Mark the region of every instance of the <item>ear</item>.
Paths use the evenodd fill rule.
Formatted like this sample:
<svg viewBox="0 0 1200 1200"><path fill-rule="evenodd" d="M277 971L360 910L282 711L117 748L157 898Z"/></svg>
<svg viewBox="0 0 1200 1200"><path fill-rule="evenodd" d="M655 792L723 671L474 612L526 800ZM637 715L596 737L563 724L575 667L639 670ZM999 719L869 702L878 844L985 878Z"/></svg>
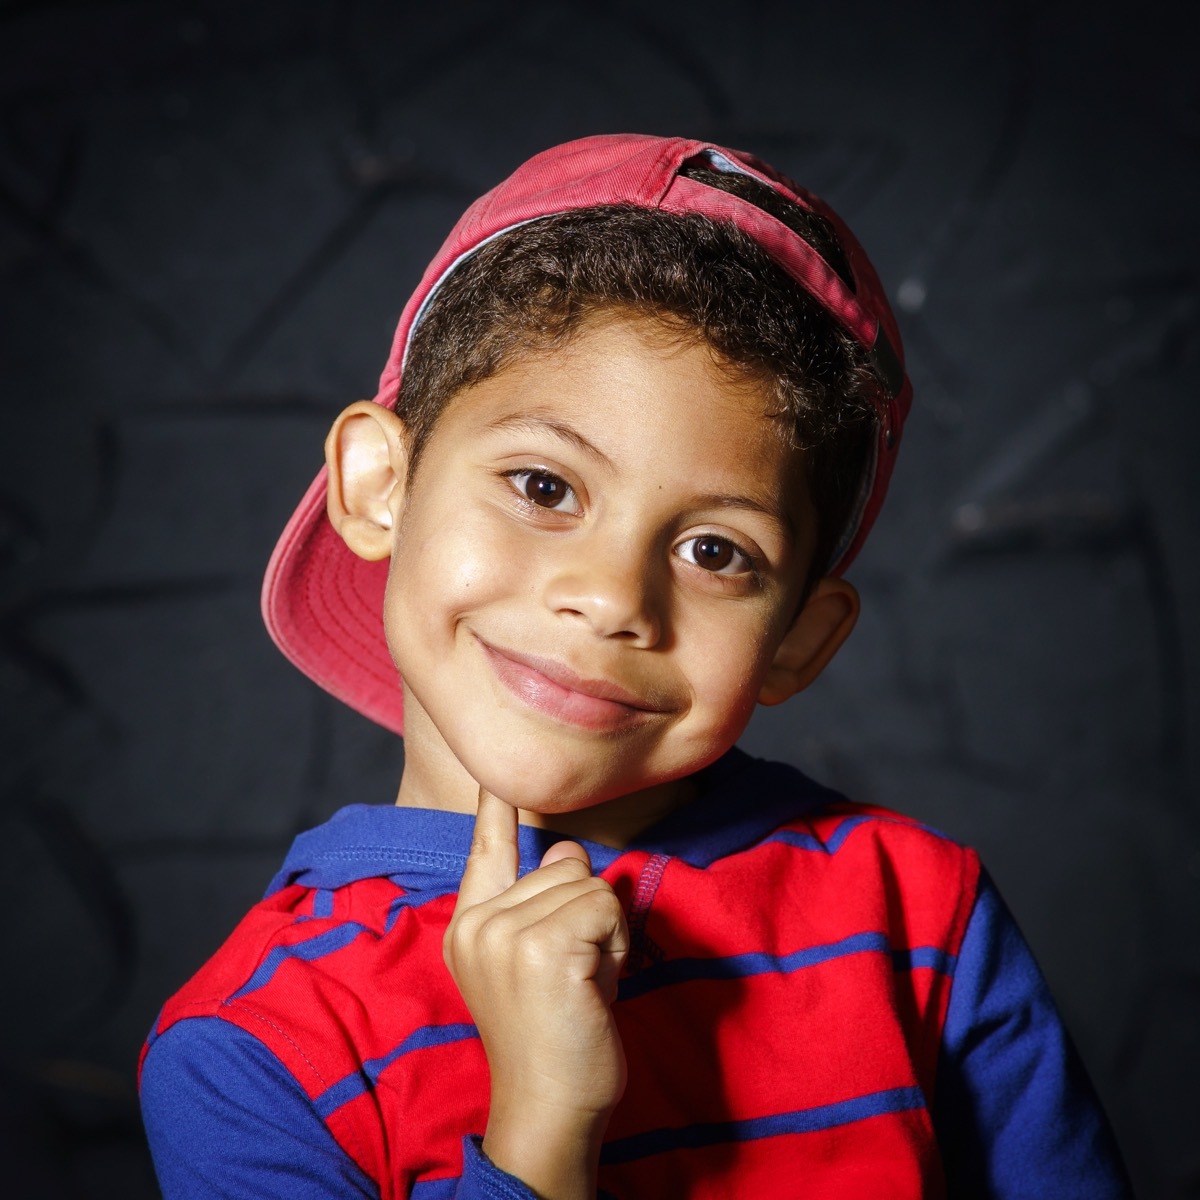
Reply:
<svg viewBox="0 0 1200 1200"><path fill-rule="evenodd" d="M390 557L393 525L398 518L407 472L407 441L404 423L390 410L372 402L360 401L346 408L335 421L325 442L328 475L327 510L331 522L350 550L364 560L375 561Z"/></svg>
<svg viewBox="0 0 1200 1200"><path fill-rule="evenodd" d="M859 596L853 585L838 577L824 577L816 583L780 645L759 694L759 702L765 705L779 704L810 685L829 662L853 629L860 610Z"/></svg>

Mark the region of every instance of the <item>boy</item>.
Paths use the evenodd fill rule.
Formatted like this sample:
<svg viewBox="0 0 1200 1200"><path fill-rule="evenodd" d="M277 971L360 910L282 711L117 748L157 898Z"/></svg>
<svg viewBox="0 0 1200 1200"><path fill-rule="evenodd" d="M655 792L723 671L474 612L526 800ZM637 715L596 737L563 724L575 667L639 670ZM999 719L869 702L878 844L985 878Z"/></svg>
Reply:
<svg viewBox="0 0 1200 1200"><path fill-rule="evenodd" d="M972 853L898 815L844 801L786 767L752 761L732 747L756 703L780 703L813 681L853 628L859 599L842 575L880 509L910 398L893 317L865 255L834 213L754 158L695 141L630 136L586 139L538 155L466 213L405 309L377 399L343 411L327 438L327 465L288 526L268 570L263 611L280 648L321 685L406 738L397 806L352 806L297 841L264 900L157 1020L142 1061L143 1109L167 1196L731 1196L1126 1196L1120 1164L1034 964Z"/></svg>

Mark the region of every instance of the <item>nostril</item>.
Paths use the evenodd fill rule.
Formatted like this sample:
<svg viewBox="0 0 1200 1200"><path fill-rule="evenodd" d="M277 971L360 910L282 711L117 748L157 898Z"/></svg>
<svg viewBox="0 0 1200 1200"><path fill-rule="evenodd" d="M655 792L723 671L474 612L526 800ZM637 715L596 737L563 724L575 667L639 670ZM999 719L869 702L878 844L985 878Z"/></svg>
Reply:
<svg viewBox="0 0 1200 1200"><path fill-rule="evenodd" d="M654 602L649 599L644 579L631 580L628 574L600 572L593 564L589 571L565 572L555 577L546 588L544 598L549 608L562 618L583 620L597 635L628 642L649 642L657 637L658 621L652 610Z"/></svg>

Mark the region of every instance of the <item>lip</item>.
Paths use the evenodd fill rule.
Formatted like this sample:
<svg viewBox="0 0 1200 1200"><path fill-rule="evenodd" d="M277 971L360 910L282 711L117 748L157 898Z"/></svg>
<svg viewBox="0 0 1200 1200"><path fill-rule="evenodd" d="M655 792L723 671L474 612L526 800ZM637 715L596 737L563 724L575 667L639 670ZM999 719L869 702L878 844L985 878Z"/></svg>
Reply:
<svg viewBox="0 0 1200 1200"><path fill-rule="evenodd" d="M496 647L478 638L500 682L528 706L562 722L595 731L612 731L645 721L649 717L665 711L663 707L608 680L583 677L561 662L539 656Z"/></svg>

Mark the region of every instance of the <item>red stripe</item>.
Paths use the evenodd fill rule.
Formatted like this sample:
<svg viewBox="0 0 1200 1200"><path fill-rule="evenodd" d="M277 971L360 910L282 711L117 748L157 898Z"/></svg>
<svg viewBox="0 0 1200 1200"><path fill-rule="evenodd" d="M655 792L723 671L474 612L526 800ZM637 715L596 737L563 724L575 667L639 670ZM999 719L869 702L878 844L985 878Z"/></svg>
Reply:
<svg viewBox="0 0 1200 1200"><path fill-rule="evenodd" d="M895 971L888 954L861 952L789 973L680 983L623 1002L616 1009L630 1067L630 1083L609 1129L613 1139L677 1125L752 1119L822 1106L890 1089L919 1086L930 1104L939 1042L950 982L934 969ZM388 908L402 891L386 880L370 878L338 890L336 912L375 931L316 962L288 961L266 985L234 1006L224 1003L274 948L338 923L299 916L312 912L309 892L287 887L253 909L223 949L164 1009L161 1028L189 1015L217 1014L260 1038L314 1098L369 1059L382 1058L420 1027L471 1021L442 961L441 939L455 900L453 894L400 910L390 931L384 932ZM896 947L927 946L958 954L979 870L973 854L890 816L858 825L832 855L769 842L700 870L674 858L656 868L657 888L643 888L644 936L670 959L764 953L781 956L867 931L886 933ZM927 1113L871 1117L846 1127L670 1153L603 1171L602 1186L621 1195L785 1193L802 1179L806 1195L847 1200L878 1195L878 1163L885 1160L896 1195L937 1195L941 1186ZM485 1125L489 1078L481 1045L472 1039L401 1056L380 1074L376 1087L339 1108L327 1122L338 1142L388 1196L420 1179L451 1178L461 1172L461 1136ZM648 855L627 853L605 872L625 904L632 903ZM874 814L849 804L792 828L826 840L846 815ZM855 1176L857 1162L876 1164L866 1176Z"/></svg>

